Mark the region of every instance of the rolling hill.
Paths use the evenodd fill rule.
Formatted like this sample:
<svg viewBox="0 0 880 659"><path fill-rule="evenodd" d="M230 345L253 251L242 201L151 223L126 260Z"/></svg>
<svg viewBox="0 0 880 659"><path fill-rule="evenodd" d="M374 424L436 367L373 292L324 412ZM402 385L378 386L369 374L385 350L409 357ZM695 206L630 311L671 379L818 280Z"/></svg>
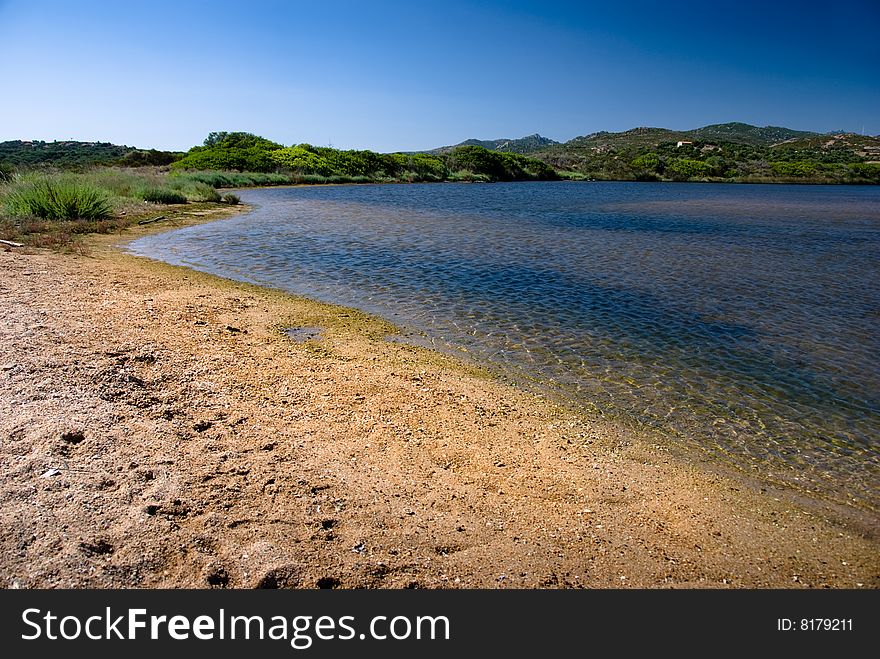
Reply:
<svg viewBox="0 0 880 659"><path fill-rule="evenodd" d="M99 165L119 164L129 166L154 165L168 165L182 155L175 152L158 151L154 149L144 150L133 147L106 142L58 141L48 142L36 140L13 140L0 143L0 164L19 169L39 167L77 168Z"/></svg>
<svg viewBox="0 0 880 659"><path fill-rule="evenodd" d="M440 147L431 150L427 153L445 154L460 146L479 146L494 151L522 154L532 153L559 144L559 143L536 133L532 135L516 139L505 138L492 140L469 139L455 145Z"/></svg>

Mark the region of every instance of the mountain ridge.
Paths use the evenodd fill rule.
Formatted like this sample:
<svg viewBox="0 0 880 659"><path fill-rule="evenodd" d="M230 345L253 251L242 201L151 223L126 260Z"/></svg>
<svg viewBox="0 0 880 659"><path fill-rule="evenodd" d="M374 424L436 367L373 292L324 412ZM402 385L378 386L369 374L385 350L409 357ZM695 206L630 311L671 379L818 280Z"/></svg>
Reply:
<svg viewBox="0 0 880 659"><path fill-rule="evenodd" d="M755 146L773 146L792 140L802 139L807 140L835 136L855 137L870 140L880 136L869 136L847 131L830 131L826 133L799 130L769 125L761 127L741 122L730 122L719 124L711 124L693 129L677 130L661 127L640 126L623 131L599 131L575 137L565 142L560 142L535 134L516 139L481 140L472 138L458 144L430 149L425 153L444 153L461 146L476 145L490 150L507 151L524 154L536 153L555 147L583 147L603 150L633 147L656 147L663 143L684 141L725 142Z"/></svg>
<svg viewBox="0 0 880 659"><path fill-rule="evenodd" d="M494 151L523 154L540 150L560 143L554 140L541 136L537 133L514 139L504 138L490 140L468 139L454 145L439 147L426 151L426 153L439 154L447 153L458 147L467 146L479 146Z"/></svg>

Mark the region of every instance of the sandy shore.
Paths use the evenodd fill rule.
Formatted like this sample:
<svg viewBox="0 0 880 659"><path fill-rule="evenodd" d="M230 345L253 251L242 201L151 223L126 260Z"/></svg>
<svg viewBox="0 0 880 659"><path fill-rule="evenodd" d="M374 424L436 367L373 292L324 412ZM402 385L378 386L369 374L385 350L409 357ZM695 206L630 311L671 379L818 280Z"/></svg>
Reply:
<svg viewBox="0 0 880 659"><path fill-rule="evenodd" d="M0 290L3 302L0 345L0 587L879 587L880 553L870 527L775 491L675 458L631 431L580 417L434 353L384 340L390 326L362 314L121 254L107 239L94 239L88 256L24 250L0 251ZM284 327L321 327L320 339L298 342L283 334Z"/></svg>

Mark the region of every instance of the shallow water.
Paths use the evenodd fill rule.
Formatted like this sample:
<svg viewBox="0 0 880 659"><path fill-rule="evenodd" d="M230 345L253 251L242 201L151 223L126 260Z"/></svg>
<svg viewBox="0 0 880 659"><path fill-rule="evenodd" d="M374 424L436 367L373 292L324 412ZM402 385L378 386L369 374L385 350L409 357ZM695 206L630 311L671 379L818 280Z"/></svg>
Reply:
<svg viewBox="0 0 880 659"><path fill-rule="evenodd" d="M374 312L423 335L425 342L497 365L505 374L563 396L576 405L664 431L682 446L719 457L760 476L814 490L835 501L877 510L880 424L880 188L823 186L588 183L522 183L485 185L452 184L313 187L242 191L242 200L257 207L251 214L143 238L131 243L133 252L241 280L263 284Z"/></svg>

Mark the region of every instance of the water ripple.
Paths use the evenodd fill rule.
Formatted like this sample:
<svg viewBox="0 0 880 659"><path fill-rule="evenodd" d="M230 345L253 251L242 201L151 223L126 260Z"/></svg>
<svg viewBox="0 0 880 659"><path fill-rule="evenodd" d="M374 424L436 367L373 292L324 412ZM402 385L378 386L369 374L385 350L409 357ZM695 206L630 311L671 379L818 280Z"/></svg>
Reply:
<svg viewBox="0 0 880 659"><path fill-rule="evenodd" d="M662 430L680 442L771 479L785 481L843 503L877 510L880 424L880 337L880 189L866 187L752 186L538 183L534 184L311 187L244 191L241 197L258 208L249 215L139 239L131 245L138 254L373 311L422 334L426 343L494 364L511 377L545 388L586 408Z"/></svg>

